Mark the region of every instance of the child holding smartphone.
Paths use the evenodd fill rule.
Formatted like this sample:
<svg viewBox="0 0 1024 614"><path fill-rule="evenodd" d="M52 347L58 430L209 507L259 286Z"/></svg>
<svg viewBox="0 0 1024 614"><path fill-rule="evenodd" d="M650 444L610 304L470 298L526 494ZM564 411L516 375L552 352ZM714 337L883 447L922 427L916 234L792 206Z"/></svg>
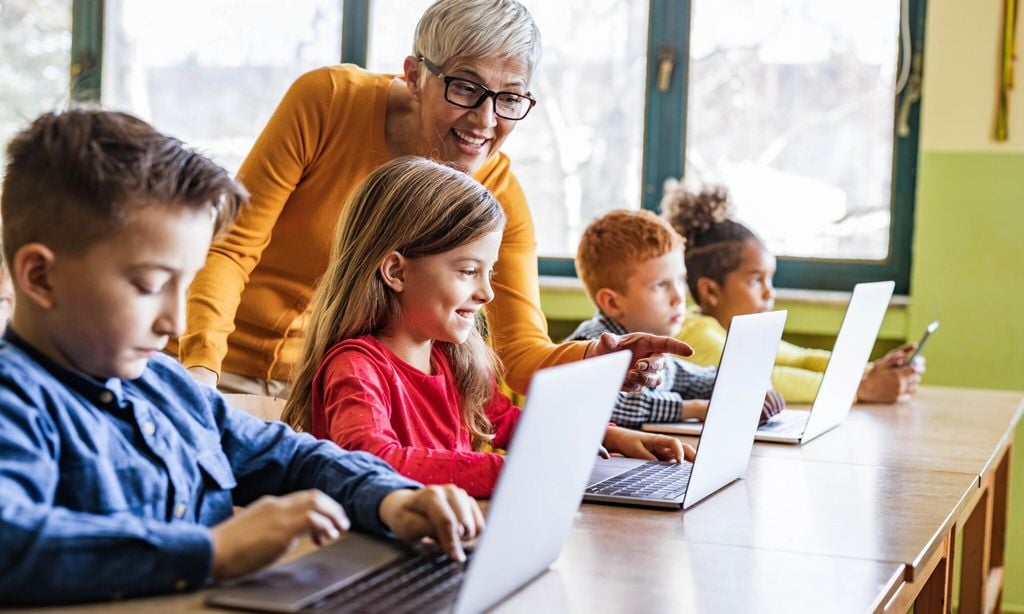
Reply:
<svg viewBox="0 0 1024 614"><path fill-rule="evenodd" d="M720 188L708 188L696 193L687 191L679 182L670 180L666 185L662 205L662 214L686 240L685 257L688 289L698 308L697 312L688 316L677 336L694 347L694 355L687 360L704 365L717 364L724 346L727 328L733 316L772 310L776 294L772 283L777 261L761 240L746 226L730 217L727 192ZM911 343L900 346L870 365L858 386L857 401L871 403L890 403L907 400L917 391L924 365L921 360L910 362L909 357L915 346ZM809 403L814 400L830 355L828 351L804 348L783 341L778 352L771 385L790 403Z"/></svg>

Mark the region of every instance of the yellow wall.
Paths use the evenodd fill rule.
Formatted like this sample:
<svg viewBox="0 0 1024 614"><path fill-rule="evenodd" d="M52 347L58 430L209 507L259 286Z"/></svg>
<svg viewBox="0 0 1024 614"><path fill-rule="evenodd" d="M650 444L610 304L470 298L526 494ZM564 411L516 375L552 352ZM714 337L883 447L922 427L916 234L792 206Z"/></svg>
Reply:
<svg viewBox="0 0 1024 614"><path fill-rule="evenodd" d="M1002 9L1003 0L928 0L922 117L921 147L922 151L1024 153L1024 65L1017 61L1017 89L1011 101L1009 143L997 143L991 138L1000 65ZM1018 55L1024 54L1024 44L1018 43Z"/></svg>

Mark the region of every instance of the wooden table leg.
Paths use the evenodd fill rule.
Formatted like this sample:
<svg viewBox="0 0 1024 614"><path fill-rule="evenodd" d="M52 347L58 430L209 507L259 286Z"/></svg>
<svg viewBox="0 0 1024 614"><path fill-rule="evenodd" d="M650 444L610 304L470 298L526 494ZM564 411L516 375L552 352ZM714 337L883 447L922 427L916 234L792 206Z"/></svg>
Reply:
<svg viewBox="0 0 1024 614"><path fill-rule="evenodd" d="M913 608L914 614L935 613L942 613L949 612L951 607L951 595L952 587L951 574L954 557L956 530L955 524L950 530L944 541L942 548L942 556L915 599Z"/></svg>
<svg viewBox="0 0 1024 614"><path fill-rule="evenodd" d="M1007 449L993 476L992 484L991 528L989 532L990 541L985 600L983 604L987 612L1001 613L1001 602L1004 579L1006 529L1008 514L1008 503L1009 473L1012 443Z"/></svg>
<svg viewBox="0 0 1024 614"><path fill-rule="evenodd" d="M991 530L990 522L993 497L991 491L991 485L987 479L982 485L980 498L969 515L962 529L963 541L963 549L959 603L959 612L966 614L978 614L984 611L984 604L989 564L989 549Z"/></svg>

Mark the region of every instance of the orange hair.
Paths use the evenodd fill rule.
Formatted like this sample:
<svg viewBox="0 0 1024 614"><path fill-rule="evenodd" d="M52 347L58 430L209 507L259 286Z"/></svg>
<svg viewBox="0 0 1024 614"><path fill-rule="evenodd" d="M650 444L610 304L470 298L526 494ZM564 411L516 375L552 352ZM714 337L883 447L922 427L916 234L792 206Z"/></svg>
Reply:
<svg viewBox="0 0 1024 614"><path fill-rule="evenodd" d="M660 257L674 250L683 250L686 241L664 220L648 210L614 210L595 219L588 225L580 239L575 262L578 275L592 299L600 288L607 288L624 293L629 276L634 273L636 266L648 260Z"/></svg>

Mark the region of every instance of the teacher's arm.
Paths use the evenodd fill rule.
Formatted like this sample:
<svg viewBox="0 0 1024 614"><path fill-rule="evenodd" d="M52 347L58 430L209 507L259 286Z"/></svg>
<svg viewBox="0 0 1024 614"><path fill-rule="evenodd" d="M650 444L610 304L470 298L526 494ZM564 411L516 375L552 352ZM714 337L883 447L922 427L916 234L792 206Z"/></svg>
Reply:
<svg viewBox="0 0 1024 614"><path fill-rule="evenodd" d="M288 90L241 167L238 178L250 192L250 202L241 212L233 228L211 246L205 265L191 285L188 293L186 313L186 333L180 338L179 359L199 379L208 383L220 372L223 359L227 351L227 337L234 329L234 321L242 293L271 238L273 229L283 209L314 155L331 100L332 84L327 69L319 69L302 76Z"/></svg>

